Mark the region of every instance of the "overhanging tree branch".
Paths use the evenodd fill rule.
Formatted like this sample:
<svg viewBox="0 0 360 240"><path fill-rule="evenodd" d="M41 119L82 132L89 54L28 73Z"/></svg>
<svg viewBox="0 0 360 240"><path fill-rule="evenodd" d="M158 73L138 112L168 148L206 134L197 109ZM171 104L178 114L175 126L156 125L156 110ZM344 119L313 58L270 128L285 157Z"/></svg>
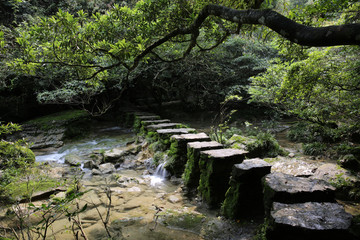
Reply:
<svg viewBox="0 0 360 240"><path fill-rule="evenodd" d="M148 47L139 55L135 59L133 65L129 68L129 72L135 69L139 63L147 54L152 53L155 48L177 36L182 35L191 34L191 40L187 49L184 53L184 56L189 54L192 48L196 46L196 40L199 35L199 29L208 16L216 16L232 22L237 23L241 26L245 24L260 25L266 26L279 34L289 40L300 45L318 47L325 46L348 45L360 45L360 24L352 24L338 25L323 27L313 27L300 24L276 12L269 9L261 10L257 9L241 10L237 10L222 6L216 5L206 5L201 11L192 25L187 28L175 30L158 40Z"/></svg>

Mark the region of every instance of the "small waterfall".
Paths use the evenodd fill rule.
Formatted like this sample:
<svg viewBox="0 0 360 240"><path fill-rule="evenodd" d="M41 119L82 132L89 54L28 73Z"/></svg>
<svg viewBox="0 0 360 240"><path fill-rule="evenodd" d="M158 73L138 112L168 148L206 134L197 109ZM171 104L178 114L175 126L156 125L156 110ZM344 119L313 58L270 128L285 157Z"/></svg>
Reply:
<svg viewBox="0 0 360 240"><path fill-rule="evenodd" d="M166 163L166 162L159 164L156 169L154 175L157 176L158 176L165 179L166 178L170 175L169 174L168 172L164 167Z"/></svg>
<svg viewBox="0 0 360 240"><path fill-rule="evenodd" d="M163 182L168 176L169 178L169 174L168 172L164 167L166 163L166 162L159 164L156 169L153 176L151 176L151 185L155 186L157 184Z"/></svg>

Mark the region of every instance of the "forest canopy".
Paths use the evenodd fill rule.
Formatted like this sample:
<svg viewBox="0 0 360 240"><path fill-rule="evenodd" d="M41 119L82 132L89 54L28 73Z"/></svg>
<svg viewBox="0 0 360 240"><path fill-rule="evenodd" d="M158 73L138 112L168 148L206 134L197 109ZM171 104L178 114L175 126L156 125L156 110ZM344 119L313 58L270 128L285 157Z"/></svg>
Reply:
<svg viewBox="0 0 360 240"><path fill-rule="evenodd" d="M159 102L167 100L174 96L183 100L193 101L197 97L198 107L212 101L219 103L229 94L242 94L244 100L269 106L281 112L324 125L333 124L351 126L357 125L359 118L359 47L360 41L359 2L354 0L288 1L193 1L180 0L174 1L163 0L123 1L93 1L71 0L55 2L49 5L44 1L16 1L2 2L1 10L12 9L11 23L4 20L0 34L1 62L1 90L8 94L29 83L28 94L35 93L37 101L43 104L65 104L81 106L96 115L104 113L129 89L137 87L156 93ZM339 45L339 47L313 48L308 46L328 46ZM188 89L197 89L192 94ZM203 77L206 72L209 76Z"/></svg>

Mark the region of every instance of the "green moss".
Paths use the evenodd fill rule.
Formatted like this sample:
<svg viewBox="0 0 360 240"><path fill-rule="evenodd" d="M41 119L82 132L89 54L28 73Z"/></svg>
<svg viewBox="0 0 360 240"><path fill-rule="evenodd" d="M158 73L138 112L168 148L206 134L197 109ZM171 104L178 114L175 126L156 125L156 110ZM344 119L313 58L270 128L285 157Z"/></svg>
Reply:
<svg viewBox="0 0 360 240"><path fill-rule="evenodd" d="M225 195L225 199L222 205L221 210L221 214L228 218L232 219L236 219L238 211L239 206L238 205L239 197L239 192L240 184L238 183L233 183L229 188L226 193Z"/></svg>
<svg viewBox="0 0 360 240"><path fill-rule="evenodd" d="M167 210L169 211L163 212L160 215L160 219L163 224L172 227L183 229L195 232L199 234L202 228L202 224L204 223L205 217L204 215L196 213L184 212L179 212L171 210Z"/></svg>
<svg viewBox="0 0 360 240"><path fill-rule="evenodd" d="M158 141L158 136L157 132L149 131L146 136L146 138L147 142L152 143Z"/></svg>
<svg viewBox="0 0 360 240"><path fill-rule="evenodd" d="M135 132L140 132L141 126L142 126L141 124L141 120L136 116L135 116L133 124L133 128Z"/></svg>
<svg viewBox="0 0 360 240"><path fill-rule="evenodd" d="M39 126L44 130L48 130L57 126L53 123L58 123L63 124L67 122L73 121L88 117L90 115L84 110L67 110L69 111L65 111L52 114L37 118L26 122L25 124L33 124Z"/></svg>
<svg viewBox="0 0 360 240"><path fill-rule="evenodd" d="M16 199L25 197L27 198L31 196L34 192L45 191L49 189L51 189L58 186L59 182L53 179L45 179L47 180L35 181L31 180L27 182L28 181L18 182L20 181L13 182L9 184L4 188L6 192L12 199Z"/></svg>
<svg viewBox="0 0 360 240"><path fill-rule="evenodd" d="M153 157L153 161L156 166L160 164L160 163L164 161L166 154L165 152L158 151L156 152L155 153Z"/></svg>
<svg viewBox="0 0 360 240"><path fill-rule="evenodd" d="M189 188L193 188L198 186L199 182L200 171L199 168L199 151L197 151L193 148L188 148L187 151L187 164L186 162L184 173L182 177L184 181L185 186Z"/></svg>
<svg viewBox="0 0 360 240"><path fill-rule="evenodd" d="M210 206L214 204L214 197L216 197L212 194L212 190L210 182L212 173L213 173L213 159L205 155L201 155L199 163L200 171L201 172L200 177L198 190L203 200L207 202Z"/></svg>

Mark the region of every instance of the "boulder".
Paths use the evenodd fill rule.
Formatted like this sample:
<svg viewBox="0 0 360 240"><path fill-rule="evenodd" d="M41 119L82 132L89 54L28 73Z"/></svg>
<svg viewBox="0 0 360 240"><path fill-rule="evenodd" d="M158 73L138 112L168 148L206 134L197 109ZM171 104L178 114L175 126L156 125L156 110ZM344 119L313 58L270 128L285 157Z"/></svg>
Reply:
<svg viewBox="0 0 360 240"><path fill-rule="evenodd" d="M122 161L122 158L128 154L128 152L122 148L115 148L110 150L109 150L104 153L104 156L105 162L110 162L115 163L119 161Z"/></svg>
<svg viewBox="0 0 360 240"><path fill-rule="evenodd" d="M99 166L99 171L103 174L109 174L115 172L116 170L113 164L109 163L105 163L100 165Z"/></svg>
<svg viewBox="0 0 360 240"><path fill-rule="evenodd" d="M322 240L335 240L342 239L351 240L356 239L348 231L351 225L352 217L350 214L345 212L343 206L337 203L331 203L327 202L323 203L315 202L311 202L292 204L274 202L270 218L270 226L266 234L267 239L286 240L290 239L295 240L311 239Z"/></svg>
<svg viewBox="0 0 360 240"><path fill-rule="evenodd" d="M65 163L70 165L71 166L80 166L82 162L82 159L77 155L73 154L69 154L65 156L65 161L64 161Z"/></svg>
<svg viewBox="0 0 360 240"><path fill-rule="evenodd" d="M264 181L264 198L265 210L269 212L273 202L290 203L318 202L334 202L335 194L335 188L327 182L319 179L304 178L277 172L275 172L265 176Z"/></svg>

